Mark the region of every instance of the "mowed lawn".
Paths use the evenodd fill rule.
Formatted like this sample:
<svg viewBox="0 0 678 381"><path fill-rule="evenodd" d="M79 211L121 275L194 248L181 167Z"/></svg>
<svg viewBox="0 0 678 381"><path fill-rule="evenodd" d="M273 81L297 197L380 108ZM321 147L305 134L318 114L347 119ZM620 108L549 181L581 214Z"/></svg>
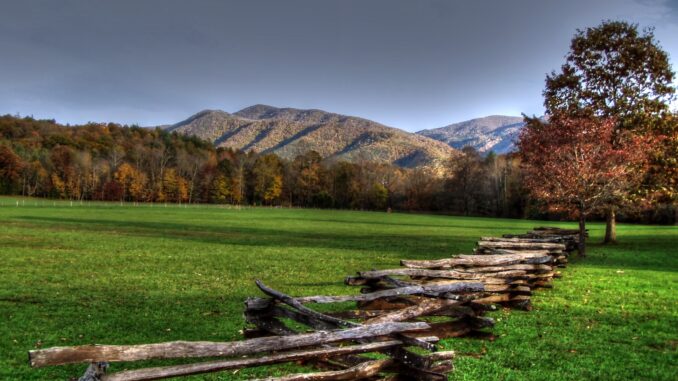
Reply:
<svg viewBox="0 0 678 381"><path fill-rule="evenodd" d="M0 199L0 380L57 380L80 376L86 365L30 369L26 353L30 349L93 343L131 344L181 340L241 340L243 301L248 296L261 295L252 281L257 278L278 289L293 295L344 294L359 291L343 285L343 278L357 270L397 267L401 258L441 258L460 253L470 253L479 236L525 231L536 225L575 226L565 223L369 212L252 208L238 210L212 206L128 206L27 200L17 206L13 198ZM534 310L529 312L501 310L489 314L496 319L496 340L458 339L445 340L443 346L459 351L453 380L631 380L677 380L678 372L678 227L671 226L619 225L619 245L599 246L603 230L601 224L591 224L590 257L572 262L551 290L539 290L533 298ZM198 376L191 379L226 380L281 374L281 366L263 369ZM130 364L112 364L112 371L123 369Z"/></svg>

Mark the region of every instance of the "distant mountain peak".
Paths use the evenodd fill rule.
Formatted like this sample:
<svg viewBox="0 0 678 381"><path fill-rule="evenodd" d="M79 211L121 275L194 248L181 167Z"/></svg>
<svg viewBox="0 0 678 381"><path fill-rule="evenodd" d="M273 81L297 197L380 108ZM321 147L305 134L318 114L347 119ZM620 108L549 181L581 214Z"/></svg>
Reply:
<svg viewBox="0 0 678 381"><path fill-rule="evenodd" d="M499 154L504 154L515 150L514 141L517 137L524 124L523 118L515 116L495 115L491 115L485 117L477 118L449 125L445 127L423 130L416 133L445 143L456 149L461 149L467 146L471 146L483 154L492 151Z"/></svg>
<svg viewBox="0 0 678 381"><path fill-rule="evenodd" d="M197 136L203 139L213 141L217 146L261 152L271 152L288 159L292 159L311 150L317 151L323 158L331 160L369 160L394 164L404 167L427 166L440 167L449 158L459 153L455 149L441 142L384 125L362 118L338 114L316 109L280 108L257 103L231 114L217 110L205 110L167 128L180 133Z"/></svg>
<svg viewBox="0 0 678 381"><path fill-rule="evenodd" d="M215 115L213 114L222 115L229 115L231 114L227 112L222 110L214 109L206 109L197 113L190 117L191 118L197 118L202 117L208 115Z"/></svg>
<svg viewBox="0 0 678 381"><path fill-rule="evenodd" d="M262 104L257 104L241 109L233 114L244 118L253 119L261 119L269 117L274 114L278 112L280 108L268 105Z"/></svg>

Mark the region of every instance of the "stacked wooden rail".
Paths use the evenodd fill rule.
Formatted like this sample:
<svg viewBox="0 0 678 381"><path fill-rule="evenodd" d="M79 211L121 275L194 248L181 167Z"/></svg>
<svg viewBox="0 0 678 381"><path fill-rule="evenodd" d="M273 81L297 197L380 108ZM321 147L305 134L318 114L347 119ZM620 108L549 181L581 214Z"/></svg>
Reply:
<svg viewBox="0 0 678 381"><path fill-rule="evenodd" d="M391 378L397 376L407 379L422 380L447 380L447 373L451 371L453 352L434 353L436 349L435 344L439 339L433 326L423 321L413 321L413 317L417 316L418 312L401 310L393 313L380 316L368 316L355 313L355 309L329 314L320 313L308 307L307 304L333 304L351 302L368 302L400 294L405 296L422 294L428 292L457 292L461 290L478 288L478 285L467 284L428 290L410 287L381 295L314 296L295 298L272 289L257 281L258 288L269 297L265 298L249 298L246 302L245 318L248 323L256 328L245 330L246 337L252 337L269 335L291 336L299 334L299 330L291 327L299 326L312 330L356 329L389 324L411 324L418 328L404 332L394 332L389 339L393 342L392 346L374 350L390 357L388 367L381 368L378 372L370 375L375 376L379 373L381 378ZM359 356L343 356L329 356L312 362L318 367L331 369L332 374L358 366L371 359ZM452 303L443 301L435 306L431 305L423 306L429 310L441 310ZM418 347L429 352L426 356L413 351L407 347ZM366 339L359 339L356 344L367 344ZM353 377L349 379L358 379L361 377ZM335 378L322 378L329 380Z"/></svg>
<svg viewBox="0 0 678 381"><path fill-rule="evenodd" d="M292 374L266 380L287 381L308 380L323 381L369 379L443 381L452 369L453 352L436 352L435 342L444 338L490 334L485 329L494 325L494 321L483 314L497 305L530 310L533 289L550 286L552 278L559 276L556 268L565 266L570 252L577 247L578 236L566 230L554 228L537 228L523 235L505 235L501 237L481 237L474 255L461 255L435 260L402 260L400 268L364 271L344 279L347 285L360 287L360 293L353 295L292 297L256 281L265 297L248 298L245 303L245 320L251 326L244 330L245 340L229 342L173 342L124 346L116 345L93 345L49 348L29 352L30 365L36 367L82 363L90 364L80 381L129 381L152 380L283 363L299 363L312 365L320 371L314 373ZM110 363L143 361L157 359L190 359L210 357L211 361L107 373ZM320 313L309 305L332 305L330 313ZM382 358L366 357L366 353L380 353Z"/></svg>
<svg viewBox="0 0 678 381"><path fill-rule="evenodd" d="M544 253L550 255L553 259L553 263L557 266L563 267L567 264L569 253L565 244L556 242L547 242L542 239L516 238L483 237L477 243L477 247L474 253L486 255L488 254L501 255L511 254L516 255L524 255L534 253Z"/></svg>
<svg viewBox="0 0 678 381"><path fill-rule="evenodd" d="M246 302L246 320L258 329L245 331L247 340L227 342L188 342L184 341L136 345L90 345L71 347L58 347L29 351L29 362L34 367L86 363L90 364L80 381L130 381L153 380L284 363L307 363L320 367L321 371L313 373L292 374L265 380L274 381L298 381L307 380L324 381L370 379L407 379L427 381L444 381L452 368L453 352L436 352L435 343L440 339L432 335L432 326L425 322L406 322L407 316L392 316L360 322L320 313L303 305L309 303L328 303L370 299L352 297L320 296L304 298L294 298L272 289L257 280L257 285L268 298L249 298ZM196 363L120 371L115 373L107 373L110 363L143 361L157 359L189 359L210 357L222 359ZM409 289L408 293L431 292L451 292L476 285L439 288L427 291ZM379 359L362 356L366 353L379 353L387 357ZM427 350L428 354L412 351L411 346ZM294 329L295 325L303 325L305 329Z"/></svg>
<svg viewBox="0 0 678 381"><path fill-rule="evenodd" d="M546 251L535 251L528 253L485 255L460 255L438 260L402 260L400 268L361 272L355 277L348 278L346 283L367 286L361 291L373 293L385 292L399 286L404 286L428 288L445 287L472 282L478 286L473 289L468 289L461 293L449 294L441 293L424 295L430 298L448 298L456 300L459 306L470 307L472 312L462 317L462 321L469 321L469 318L477 318L479 314L497 304L524 309L531 309L530 298L533 288L550 280L554 274L553 268L554 258ZM420 298L408 298L409 304L420 303L425 301ZM364 309L373 307L369 304L360 306ZM463 332L473 327L464 327Z"/></svg>
<svg viewBox="0 0 678 381"><path fill-rule="evenodd" d="M545 242L562 243L566 245L566 251L570 253L578 249L579 235L579 231L575 229L564 229L552 227L535 227L533 230L523 234L504 234L502 238L512 238L537 240L541 240L541 242ZM588 230L584 235L588 238Z"/></svg>
<svg viewBox="0 0 678 381"><path fill-rule="evenodd" d="M153 380L181 376L312 359L331 358L369 352L394 350L406 344L391 337L428 329L426 323L384 323L330 331L323 331L283 336L264 337L232 342L173 342L125 346L115 345L93 345L74 347L58 347L30 352L30 362L33 367L82 363L91 364L79 381L116 381ZM284 376L280 380L337 380L369 377L400 365L391 360L370 360L365 358L362 362L357 362L338 372L322 372L313 374L314 378L308 378L309 374ZM106 374L110 362L131 362L155 359L200 358L223 357L229 359L206 362L131 370ZM449 360L450 352L425 357L420 355L412 361L420 360L432 365L445 366L444 362ZM335 344L360 341L358 345L339 346Z"/></svg>

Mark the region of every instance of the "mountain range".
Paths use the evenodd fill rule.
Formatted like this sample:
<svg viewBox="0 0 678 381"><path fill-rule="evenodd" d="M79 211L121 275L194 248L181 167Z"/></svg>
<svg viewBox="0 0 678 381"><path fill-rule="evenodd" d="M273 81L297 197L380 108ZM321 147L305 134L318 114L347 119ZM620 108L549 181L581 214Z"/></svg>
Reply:
<svg viewBox="0 0 678 381"><path fill-rule="evenodd" d="M467 146L472 146L481 153L488 153L491 151L498 154L504 154L515 150L514 141L524 125L523 117L519 117L495 115L485 117L474 119L449 125L444 127L419 131L417 134L431 138L445 143L456 149L461 149Z"/></svg>
<svg viewBox="0 0 678 381"><path fill-rule="evenodd" d="M522 118L514 117L493 116L455 124L440 128L411 133L366 119L313 109L280 108L264 105L254 105L233 113L217 110L204 110L178 123L163 128L183 134L193 135L214 142L216 146L267 153L274 153L286 159L291 159L310 150L315 150L325 159L353 161L362 160L388 163L408 168L424 166L439 167L448 159L460 154L458 149L470 144L482 152L493 150L498 153L504 153L512 148L511 139L522 126Z"/></svg>

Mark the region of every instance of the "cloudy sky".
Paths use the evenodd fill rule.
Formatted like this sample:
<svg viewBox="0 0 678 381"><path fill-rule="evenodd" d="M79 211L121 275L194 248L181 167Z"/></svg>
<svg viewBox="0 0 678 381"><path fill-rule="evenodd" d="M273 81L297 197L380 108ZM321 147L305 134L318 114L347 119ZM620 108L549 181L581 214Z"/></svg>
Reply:
<svg viewBox="0 0 678 381"><path fill-rule="evenodd" d="M675 69L678 58L678 0L514 0L478 1L408 0L278 0L262 1L84 0L74 1L0 0L0 114L32 115L68 123L110 121L147 126L177 122L202 109L221 109L232 112L255 103L302 108L315 108L367 118L410 131L442 126L453 122L493 114L543 113L541 94L546 73L561 66L575 29L598 25L602 19L619 19L653 27L662 47L669 52Z"/></svg>

